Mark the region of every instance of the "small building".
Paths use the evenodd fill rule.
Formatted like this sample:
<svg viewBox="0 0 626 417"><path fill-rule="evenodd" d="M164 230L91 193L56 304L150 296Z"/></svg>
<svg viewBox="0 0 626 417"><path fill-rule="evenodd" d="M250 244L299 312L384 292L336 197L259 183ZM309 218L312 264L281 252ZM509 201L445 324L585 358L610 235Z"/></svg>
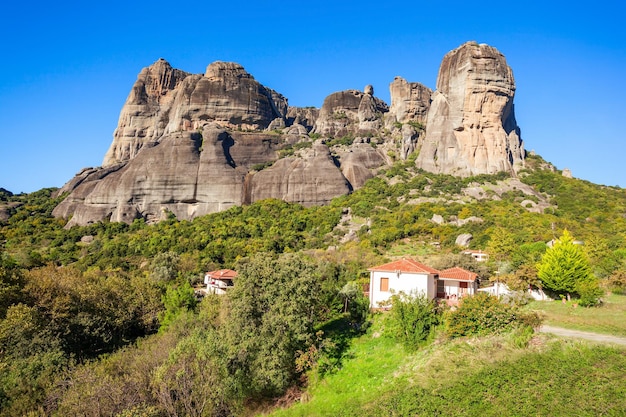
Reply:
<svg viewBox="0 0 626 417"><path fill-rule="evenodd" d="M462 252L465 254L472 256L477 262L483 262L487 261L489 257L488 254L481 250L474 250L468 249Z"/></svg>
<svg viewBox="0 0 626 417"><path fill-rule="evenodd" d="M457 299L469 295L474 295L478 289L479 278L477 274L459 267L454 267L439 272L437 283L437 298L444 299Z"/></svg>
<svg viewBox="0 0 626 417"><path fill-rule="evenodd" d="M229 288L233 287L234 283L234 279L237 275L236 271L229 269L222 269L220 270L212 271L205 274L204 282L207 286L207 294L225 294Z"/></svg>
<svg viewBox="0 0 626 417"><path fill-rule="evenodd" d="M435 269L416 261L409 259L404 259L369 268L370 276L369 294L370 308L381 308L381 304L387 303L394 293L403 292L407 294L416 293L422 293L430 299L436 298L436 282L439 272Z"/></svg>

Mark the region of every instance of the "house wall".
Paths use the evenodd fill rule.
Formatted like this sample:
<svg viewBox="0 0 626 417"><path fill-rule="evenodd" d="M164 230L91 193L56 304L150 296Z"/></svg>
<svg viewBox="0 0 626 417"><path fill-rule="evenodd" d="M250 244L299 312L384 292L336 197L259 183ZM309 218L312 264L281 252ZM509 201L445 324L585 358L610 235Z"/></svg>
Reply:
<svg viewBox="0 0 626 417"><path fill-rule="evenodd" d="M454 295L458 297L463 293L462 289L460 287L460 281L450 280L443 280L444 284L445 292L447 296ZM467 282L467 289L466 294L471 295L475 294L478 285L474 282Z"/></svg>
<svg viewBox="0 0 626 417"><path fill-rule="evenodd" d="M435 298L435 289L434 278L432 275L422 274L387 272L372 271L370 274L370 308L380 308L379 303L386 301L395 293L404 292L409 295L412 292L425 294L429 299ZM388 278L389 286L387 291L380 291L382 278Z"/></svg>

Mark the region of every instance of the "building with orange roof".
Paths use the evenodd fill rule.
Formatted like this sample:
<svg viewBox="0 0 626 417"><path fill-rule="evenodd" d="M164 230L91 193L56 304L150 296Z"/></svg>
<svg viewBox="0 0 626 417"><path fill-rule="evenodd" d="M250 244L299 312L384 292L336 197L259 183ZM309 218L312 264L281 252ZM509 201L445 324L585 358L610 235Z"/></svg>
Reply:
<svg viewBox="0 0 626 417"><path fill-rule="evenodd" d="M477 274L459 267L455 267L440 271L437 283L437 298L459 298L468 295L474 295L478 289L479 278Z"/></svg>
<svg viewBox="0 0 626 417"><path fill-rule="evenodd" d="M234 285L234 280L237 276L237 272L233 270L229 269L222 269L220 270L212 271L205 274L204 282L207 286L207 293L212 294L225 294L228 289Z"/></svg>
<svg viewBox="0 0 626 417"><path fill-rule="evenodd" d="M439 274L439 271L417 261L409 259L402 259L396 261L373 267L368 269L370 273L369 298L370 302L370 308L385 308L391 297L395 293L403 292L407 294L417 294L422 293L432 300L436 295L436 281Z"/></svg>

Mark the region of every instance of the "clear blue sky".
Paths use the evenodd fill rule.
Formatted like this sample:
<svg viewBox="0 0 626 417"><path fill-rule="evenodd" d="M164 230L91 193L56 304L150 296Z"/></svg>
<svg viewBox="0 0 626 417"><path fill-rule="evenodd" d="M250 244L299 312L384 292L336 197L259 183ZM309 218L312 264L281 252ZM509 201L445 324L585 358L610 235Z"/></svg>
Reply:
<svg viewBox="0 0 626 417"><path fill-rule="evenodd" d="M112 140L119 113L139 71L162 56L176 68L202 74L209 63L218 60L240 62L259 82L286 95L291 105L320 107L326 95L344 89L362 89L367 83L375 87L375 94L389 103L389 83L398 75L434 88L441 58L449 51L470 40L489 44L502 51L513 70L517 82L516 115L527 150L534 150L560 169L570 168L574 176L600 184L626 186L625 152L626 110L626 17L620 2L543 2L367 1L263 2L231 1L227 2L117 1L100 2L10 2L4 5L0 19L0 186L15 193L62 185L83 167L99 166Z"/></svg>

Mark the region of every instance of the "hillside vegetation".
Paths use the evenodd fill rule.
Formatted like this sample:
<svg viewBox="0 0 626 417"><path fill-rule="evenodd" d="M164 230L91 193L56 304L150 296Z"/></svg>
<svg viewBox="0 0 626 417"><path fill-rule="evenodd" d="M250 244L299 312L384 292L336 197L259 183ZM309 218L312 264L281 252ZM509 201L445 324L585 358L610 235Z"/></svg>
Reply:
<svg viewBox="0 0 626 417"><path fill-rule="evenodd" d="M25 195L1 194L0 208L7 219L0 223L0 415L83 415L144 416L249 414L270 407L276 400L310 396L310 403L294 408L294 413L327 415L339 409L346 415L458 414L460 409L501 415L513 399L510 389L495 392L489 387L539 384L538 391L520 392L518 414L558 415L560 405L581 409L579 415L616 414L626 385L615 370L624 368L623 351L541 340L528 346L535 320L518 322L516 311L493 304L503 315L506 331L491 339L447 340L467 336L443 331L453 321L440 311L410 350L396 337L386 335L378 318L368 330L367 302L359 290L367 277L367 268L397 256L413 256L438 268L460 265L479 273L485 284L499 279L518 289L537 284L537 267L547 249L546 242L568 233L583 244L579 247L595 283L604 291L620 294L626 289L626 190L563 177L541 158L532 155L517 179L501 175L460 178L417 171L411 160L396 164L350 195L336 198L327 206L308 208L271 199L184 222L171 217L153 226L138 220L131 224L101 222L83 227L64 228L66 221L51 217L51 210L65 197L52 198L52 188ZM196 299L193 288L203 280L204 271L233 267L241 276L228 296ZM477 264L455 244L458 235L471 234L470 247L490 253L488 264ZM585 399L582 386L602 397L606 408ZM540 369L551 363L562 363L550 376ZM351 403L331 396L327 386L355 402ZM444 365L443 357L454 356L455 370ZM579 387L567 394L547 386ZM470 403L476 398L489 398L488 405ZM577 311L608 311L606 305ZM533 408L532 402L548 402L546 408ZM589 379L574 379L576 369ZM427 315L430 307L412 309ZM467 357L476 357L475 366L469 366ZM510 357L494 353L502 348ZM351 366L360 376L352 379ZM322 400L336 405L319 405Z"/></svg>

